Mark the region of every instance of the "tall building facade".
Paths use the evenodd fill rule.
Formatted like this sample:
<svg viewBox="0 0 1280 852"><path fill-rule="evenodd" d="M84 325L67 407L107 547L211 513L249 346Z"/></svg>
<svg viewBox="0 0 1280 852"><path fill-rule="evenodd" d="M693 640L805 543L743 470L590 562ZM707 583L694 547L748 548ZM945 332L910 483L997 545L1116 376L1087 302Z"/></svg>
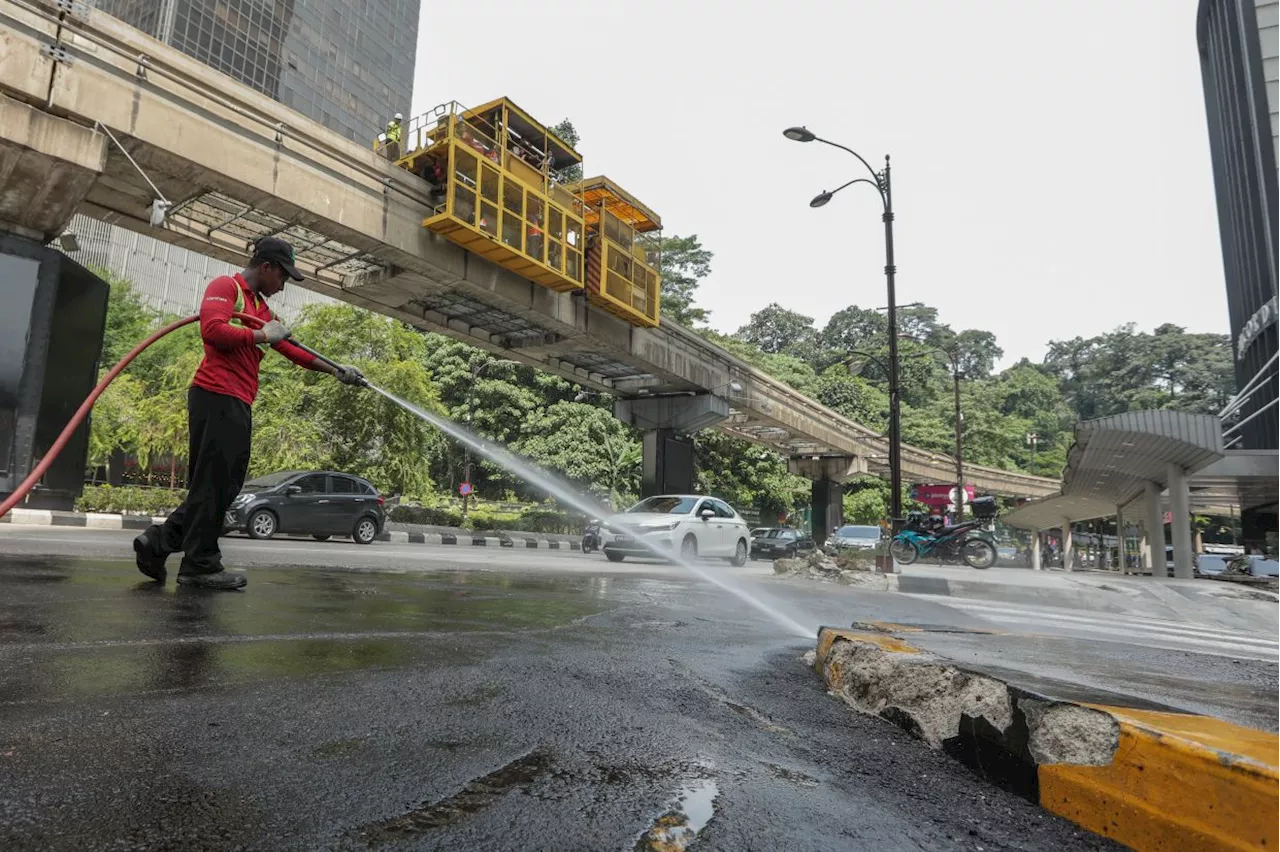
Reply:
<svg viewBox="0 0 1280 852"><path fill-rule="evenodd" d="M1237 430L1242 439L1236 446L1243 449L1277 449L1277 365L1269 363L1277 352L1277 73L1280 6L1275 0L1201 0L1198 13L1197 34L1208 119L1208 125L1237 380L1241 390L1254 383L1259 386L1242 409L1241 418L1252 418Z"/></svg>
<svg viewBox="0 0 1280 852"><path fill-rule="evenodd" d="M96 7L359 143L369 145L396 111L407 113L411 104L420 0L97 0ZM228 265L79 215L70 225L84 249L74 257L83 264L103 266L133 282L153 305L178 312L191 308L208 279L231 269ZM284 312L324 297L290 287Z"/></svg>
<svg viewBox="0 0 1280 852"><path fill-rule="evenodd" d="M395 112L409 111L412 91L420 0L98 0L98 8L357 142L369 143Z"/></svg>

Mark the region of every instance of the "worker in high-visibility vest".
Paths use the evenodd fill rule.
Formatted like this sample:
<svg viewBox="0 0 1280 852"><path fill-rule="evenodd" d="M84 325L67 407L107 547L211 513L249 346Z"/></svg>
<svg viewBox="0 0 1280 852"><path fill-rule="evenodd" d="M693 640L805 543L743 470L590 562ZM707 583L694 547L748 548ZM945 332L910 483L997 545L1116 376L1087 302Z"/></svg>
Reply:
<svg viewBox="0 0 1280 852"><path fill-rule="evenodd" d="M291 244L277 237L263 237L254 244L252 258L242 272L215 278L206 289L199 313L204 353L187 393L189 431L188 492L182 506L170 513L163 524L152 525L134 539L137 568L147 577L162 584L167 578L166 559L170 554L183 553L177 583L227 591L245 586L245 574L224 571L218 540L224 528L226 514L242 487L250 460L252 436L252 405L259 390L259 368L266 349L272 348L301 367L331 374L346 385L360 385L364 378L355 366L333 366L289 342L290 331L275 318L265 300L283 291L288 280L302 280ZM259 329L245 326L234 314L254 316L263 322Z"/></svg>
<svg viewBox="0 0 1280 852"><path fill-rule="evenodd" d="M401 143L403 135L402 114L397 112L392 120L388 122L385 133L386 139L385 153L388 159L395 161L399 159L401 154Z"/></svg>

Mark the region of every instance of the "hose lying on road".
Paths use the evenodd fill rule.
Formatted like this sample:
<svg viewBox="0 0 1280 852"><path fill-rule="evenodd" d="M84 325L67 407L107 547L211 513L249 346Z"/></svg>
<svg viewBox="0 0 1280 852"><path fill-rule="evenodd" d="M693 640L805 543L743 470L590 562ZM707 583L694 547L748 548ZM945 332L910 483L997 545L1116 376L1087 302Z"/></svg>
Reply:
<svg viewBox="0 0 1280 852"><path fill-rule="evenodd" d="M158 329L137 345L107 372L78 408L67 425L23 482L0 504L0 517L2 517L23 500L44 475L58 455L64 448L77 428L88 414L97 400L115 378L144 350L161 338L178 329L198 321L198 315L192 315L175 321ZM254 316L237 312L232 316L257 328L263 324L263 320ZM330 366L337 366L332 361L307 347L292 341L309 354Z"/></svg>

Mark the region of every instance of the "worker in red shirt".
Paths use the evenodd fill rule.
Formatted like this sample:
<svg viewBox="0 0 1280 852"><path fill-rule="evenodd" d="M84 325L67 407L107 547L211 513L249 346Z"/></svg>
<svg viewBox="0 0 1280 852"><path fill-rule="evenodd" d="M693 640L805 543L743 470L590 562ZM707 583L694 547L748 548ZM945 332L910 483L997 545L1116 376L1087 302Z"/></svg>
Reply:
<svg viewBox="0 0 1280 852"><path fill-rule="evenodd" d="M290 331L275 318L264 300L284 290L287 279L302 280L289 242L269 236L256 242L250 264L239 274L214 278L205 291L199 314L204 356L193 378L187 401L189 424L188 493L185 502L160 525L151 526L134 539L137 566L144 575L160 583L166 580L165 560L170 553L183 552L178 583L216 589L239 589L247 583L245 576L224 571L218 541L223 530L224 516L242 486L250 459L252 421L250 411L258 390L260 362L269 346L302 367L335 375L344 384L360 384L364 381L359 369L347 366L333 368L288 341ZM265 321L261 328L251 329L232 316L234 312L252 315Z"/></svg>

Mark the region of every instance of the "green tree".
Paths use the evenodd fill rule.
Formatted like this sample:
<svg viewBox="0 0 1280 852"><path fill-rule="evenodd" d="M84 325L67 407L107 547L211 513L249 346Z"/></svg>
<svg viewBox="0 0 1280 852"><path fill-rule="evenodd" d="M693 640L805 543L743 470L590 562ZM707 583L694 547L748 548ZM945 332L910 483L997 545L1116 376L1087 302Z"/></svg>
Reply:
<svg viewBox="0 0 1280 852"><path fill-rule="evenodd" d="M702 280L709 275L714 254L702 246L697 235L693 234L686 237L674 236L662 238L660 271L661 281L661 313L663 317L690 328L707 322L709 315L707 310L694 306L694 298Z"/></svg>
<svg viewBox="0 0 1280 852"><path fill-rule="evenodd" d="M996 363L1003 356L1004 350L998 346L995 335L989 331L969 329L965 330L954 336L947 346L956 357L959 368L967 378L972 380L989 378Z"/></svg>
<svg viewBox="0 0 1280 852"><path fill-rule="evenodd" d="M767 354L788 354L808 360L813 353L818 337L812 318L784 308L775 302L752 314L747 324L741 327L733 336L739 340L755 347Z"/></svg>
<svg viewBox="0 0 1280 852"><path fill-rule="evenodd" d="M571 384L563 380L440 335L426 334L427 354L425 364L439 392L443 411L454 421L467 426L479 435L509 445L521 438L523 424L545 406L572 398ZM501 467L471 454L471 482L479 495L498 498L522 483ZM450 490L462 479L467 454L462 446L450 440L433 468L433 475Z"/></svg>
<svg viewBox="0 0 1280 852"><path fill-rule="evenodd" d="M105 370L113 366L131 349L140 342L156 327L159 314L147 306L134 291L130 282L103 268L90 266L90 270L104 280L109 286L108 304L104 330L104 340L100 365Z"/></svg>
<svg viewBox="0 0 1280 852"><path fill-rule="evenodd" d="M576 149L580 141L580 136L570 119L566 118L551 128L551 132L572 148ZM563 184L569 184L582 180L583 173L581 164L575 164L559 171L555 177L557 181Z"/></svg>
<svg viewBox="0 0 1280 852"><path fill-rule="evenodd" d="M120 473L110 469L116 453L133 452L137 449L141 425L139 413L146 391L144 385L128 373L122 373L110 384L94 405L90 417L88 460L90 467L107 466L111 474Z"/></svg>
<svg viewBox="0 0 1280 852"><path fill-rule="evenodd" d="M852 376L843 365L836 365L825 371L816 383L815 398L824 405L857 422L875 429L883 429L887 424L889 401L887 393L864 378Z"/></svg>
<svg viewBox="0 0 1280 852"><path fill-rule="evenodd" d="M951 333L949 328L938 323L938 309L924 305L898 307L896 314L898 333L903 336L937 345L947 338Z"/></svg>
<svg viewBox="0 0 1280 852"><path fill-rule="evenodd" d="M695 435L695 460L698 492L719 496L741 511L756 510L763 522L787 515L809 502L811 486L808 480L788 473L786 460L771 450L715 430L705 430Z"/></svg>
<svg viewBox="0 0 1280 852"><path fill-rule="evenodd" d="M302 372L291 365L272 365L268 367L269 379L261 385L253 416L253 445L250 474L257 475L284 470L308 470L329 467L328 436L323 425L317 418L303 414L314 408L311 401L312 383L305 380Z"/></svg>
<svg viewBox="0 0 1280 852"><path fill-rule="evenodd" d="M176 475L178 459L187 457L189 438L186 405L186 396L193 375L200 362L203 353L188 345L177 351L175 358L162 368L158 376L147 388L147 392L137 403L137 429L134 450L140 466L150 472L152 459L168 458L168 488L176 488L179 484ZM148 483L152 479L148 472Z"/></svg>
<svg viewBox="0 0 1280 852"><path fill-rule="evenodd" d="M270 395L270 402L281 407L277 414L312 420L314 425L294 431L294 437L320 440L314 456L329 466L368 478L385 491L420 497L434 490L430 474L433 458L443 452L444 442L438 431L415 415L371 391L343 386L327 375L301 370L277 355L263 361L263 388L300 381L305 387L301 392L283 387ZM334 360L359 366L371 383L427 411L440 412L439 395L425 366L428 346L423 335L404 324L361 309L343 305L312 305L303 310L302 321L293 326L294 336L302 342L312 341ZM273 417L266 422L279 433L279 418Z"/></svg>
<svg viewBox="0 0 1280 852"><path fill-rule="evenodd" d="M1216 413L1230 396L1233 382L1230 342L1226 335L1188 334L1180 327L1168 323L1157 328L1155 335L1138 332L1133 324L1128 324L1096 337L1051 342L1044 364L1061 385L1066 400L1079 419L1087 420L1127 411L1148 408L1170 408L1201 413Z"/></svg>
<svg viewBox="0 0 1280 852"><path fill-rule="evenodd" d="M571 402L557 402L532 416L524 426L515 450L530 460L583 490L608 501L616 508L630 500L639 490L641 445L633 430L613 417L609 410L598 406Z"/></svg>
<svg viewBox="0 0 1280 852"><path fill-rule="evenodd" d="M818 335L818 345L823 363L819 367L846 360L857 350L882 350L887 344L887 321L884 313L859 307L854 305L835 312Z"/></svg>
<svg viewBox="0 0 1280 852"><path fill-rule="evenodd" d="M890 500L891 490L887 481L871 474L860 474L846 483L843 498L843 512L846 523L869 525L878 524L890 515Z"/></svg>
<svg viewBox="0 0 1280 852"><path fill-rule="evenodd" d="M727 336L710 329L698 329L697 334L781 382L806 394L814 393L817 377L812 366L804 360L790 355L764 353L758 348L735 337Z"/></svg>

